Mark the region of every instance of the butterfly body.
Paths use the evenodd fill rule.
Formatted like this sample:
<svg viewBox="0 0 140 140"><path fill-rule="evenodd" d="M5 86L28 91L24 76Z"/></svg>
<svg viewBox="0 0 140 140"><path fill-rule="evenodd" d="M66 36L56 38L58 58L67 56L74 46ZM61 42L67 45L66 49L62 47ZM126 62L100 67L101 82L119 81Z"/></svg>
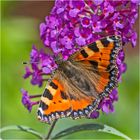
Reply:
<svg viewBox="0 0 140 140"><path fill-rule="evenodd" d="M57 61L58 67L53 76L51 82L47 86L41 98L40 105L38 111L38 118L42 121L49 123L56 119L64 117L70 117L74 119L85 117L89 118L91 112L97 108L99 103L103 97L108 96L113 89L117 86L117 81L118 71L116 63L116 58L121 48L121 40L119 36L110 36L97 41L89 45L83 47L72 55L65 61L59 60Z"/></svg>
<svg viewBox="0 0 140 140"><path fill-rule="evenodd" d="M74 62L69 60L65 62L63 63L65 64L59 65L59 67L57 71L59 71L60 74L61 72L61 76L62 74L64 78L65 76L65 80L70 81L68 82L72 84L68 86L72 86L73 89L74 87L79 91L84 94L81 95L81 96L85 94L91 96L93 96L97 97L95 93L95 96L94 93L95 90L93 86L91 81L87 78L84 71L77 66L76 67L76 62L74 65ZM77 99L80 98L80 94L78 97L78 95L76 91L75 94L73 95L75 95ZM70 95L70 94L71 93L67 94Z"/></svg>

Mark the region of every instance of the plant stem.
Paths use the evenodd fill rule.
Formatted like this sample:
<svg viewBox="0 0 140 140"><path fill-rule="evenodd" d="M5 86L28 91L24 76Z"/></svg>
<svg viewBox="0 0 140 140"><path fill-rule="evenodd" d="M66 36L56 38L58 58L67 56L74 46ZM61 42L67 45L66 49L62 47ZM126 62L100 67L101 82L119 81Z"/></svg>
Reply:
<svg viewBox="0 0 140 140"><path fill-rule="evenodd" d="M52 124L46 137L45 140L49 140L50 138L50 136L52 132L57 121L58 120L54 120Z"/></svg>
<svg viewBox="0 0 140 140"><path fill-rule="evenodd" d="M33 98L41 97L42 94L38 94L36 95L31 95L28 97Z"/></svg>

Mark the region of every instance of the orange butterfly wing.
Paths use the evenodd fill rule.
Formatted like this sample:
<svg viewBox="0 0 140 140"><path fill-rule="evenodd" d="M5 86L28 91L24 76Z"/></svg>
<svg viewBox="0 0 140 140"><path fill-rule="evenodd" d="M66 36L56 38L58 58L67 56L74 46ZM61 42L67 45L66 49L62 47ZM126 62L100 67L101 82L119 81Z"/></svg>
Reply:
<svg viewBox="0 0 140 140"><path fill-rule="evenodd" d="M51 83L50 81L50 84L46 87L44 92L41 98L41 99L38 111L38 119L40 119L42 121L49 123L54 120L60 118L64 117L69 116L70 112L71 112L71 108L70 101L69 102L68 98L64 92L63 89L62 85L55 79L54 80L53 79Z"/></svg>
<svg viewBox="0 0 140 140"><path fill-rule="evenodd" d="M93 65L94 67L95 68L100 69L107 70L107 68L113 64L114 65L116 65L116 56L117 56L120 49L122 49L121 46L122 46L121 39L119 36L109 36L105 38L104 38L93 43L83 47L80 51L81 52L77 52L70 57L76 61L83 61L85 63L89 63Z"/></svg>
<svg viewBox="0 0 140 140"><path fill-rule="evenodd" d="M57 81L59 80L53 79L51 83L46 88L41 98L40 104L38 110L38 119L43 122L50 123L54 120L65 117L71 117L74 119L81 117L85 117L93 108L91 104L92 104L91 100L84 99L78 100L73 100L75 99L70 100L70 99L66 94L63 86Z"/></svg>
<svg viewBox="0 0 140 140"><path fill-rule="evenodd" d="M93 43L83 47L79 52L77 52L70 57L70 59L73 59L81 65L85 65L85 69L89 69L91 71L95 71L99 77L96 87L97 90L101 96L106 96L111 92L113 88L117 86L118 69L117 66L116 60L119 52L122 48L121 36L109 36L107 37L100 39L102 40L97 40L97 41Z"/></svg>

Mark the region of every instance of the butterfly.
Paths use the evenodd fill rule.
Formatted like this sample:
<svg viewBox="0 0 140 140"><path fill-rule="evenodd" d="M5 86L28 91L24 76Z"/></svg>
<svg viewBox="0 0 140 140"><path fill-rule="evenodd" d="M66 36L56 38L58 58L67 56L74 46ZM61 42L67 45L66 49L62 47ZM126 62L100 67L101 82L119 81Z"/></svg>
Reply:
<svg viewBox="0 0 140 140"><path fill-rule="evenodd" d="M81 49L73 54L65 61L60 60L57 62L58 66L51 80L46 87L42 96L40 102L38 110L38 119L43 122L50 123L55 120L61 118L65 117L69 117L75 119L81 118L83 117L90 118L90 114L95 110L96 110L100 102L104 97L108 96L115 87L117 87L118 83L117 79L118 75L118 70L117 66L116 61L118 54L122 47L121 37L116 35L112 35L101 39L94 42L88 45L81 47Z"/></svg>

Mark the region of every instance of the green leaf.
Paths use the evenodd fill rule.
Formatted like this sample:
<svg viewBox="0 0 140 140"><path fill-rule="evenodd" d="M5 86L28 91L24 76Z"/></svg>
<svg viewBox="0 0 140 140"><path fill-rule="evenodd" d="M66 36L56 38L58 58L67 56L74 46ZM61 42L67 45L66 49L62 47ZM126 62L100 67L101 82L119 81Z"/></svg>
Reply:
<svg viewBox="0 0 140 140"><path fill-rule="evenodd" d="M0 129L0 133L7 131L12 130L25 131L23 132L29 133L36 136L41 139L43 139L43 138L42 134L41 134L35 130L31 128L26 126L17 125L13 125L11 126L7 126Z"/></svg>
<svg viewBox="0 0 140 140"><path fill-rule="evenodd" d="M109 133L114 135L119 136L127 140L131 140L131 138L130 138L121 132L117 130L116 129L111 127L107 125L99 124L96 123L92 124L85 124L74 126L73 126L62 131L56 134L53 138L53 139L57 139L61 137L63 137L67 135L69 135L73 133L80 132L80 131L93 130L95 132L100 132Z"/></svg>

